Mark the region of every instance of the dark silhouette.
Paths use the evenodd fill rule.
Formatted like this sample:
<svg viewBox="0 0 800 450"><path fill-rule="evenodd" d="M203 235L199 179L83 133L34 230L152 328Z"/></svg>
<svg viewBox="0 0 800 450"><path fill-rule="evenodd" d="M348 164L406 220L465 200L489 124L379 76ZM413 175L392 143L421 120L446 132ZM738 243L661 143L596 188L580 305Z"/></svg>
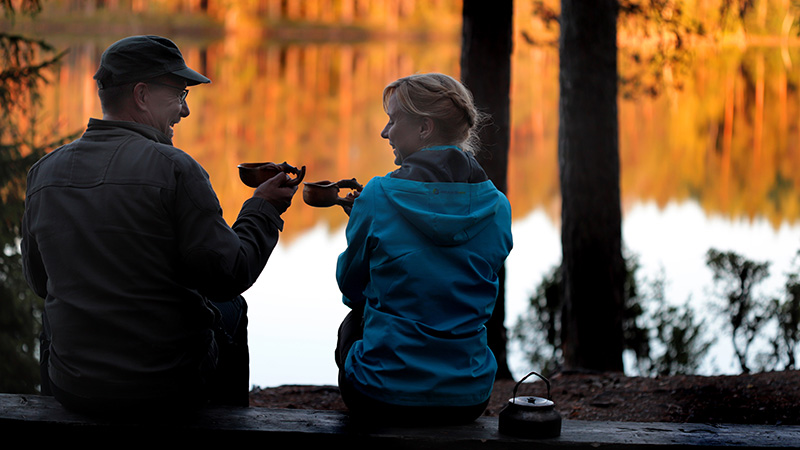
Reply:
<svg viewBox="0 0 800 450"><path fill-rule="evenodd" d="M461 80L472 91L476 105L480 110L491 115L491 122L480 131L482 148L477 158L491 180L502 193L507 194L507 173L510 133L509 104L513 19L513 0L491 1L465 0L463 6L463 20L461 66ZM489 344L498 361L497 379L508 379L512 378L507 362L507 334L505 326L505 268L500 270L500 288L493 316L487 324Z"/></svg>
<svg viewBox="0 0 800 450"><path fill-rule="evenodd" d="M565 306L563 323L565 328L564 353L566 368L606 371L623 371L622 353L623 349L622 317L625 271L621 248L621 218L619 172L617 100L617 65L616 26L618 5L616 0L600 0L589 2L578 0L562 0L560 45L559 162L562 199L562 237L564 298Z"/></svg>

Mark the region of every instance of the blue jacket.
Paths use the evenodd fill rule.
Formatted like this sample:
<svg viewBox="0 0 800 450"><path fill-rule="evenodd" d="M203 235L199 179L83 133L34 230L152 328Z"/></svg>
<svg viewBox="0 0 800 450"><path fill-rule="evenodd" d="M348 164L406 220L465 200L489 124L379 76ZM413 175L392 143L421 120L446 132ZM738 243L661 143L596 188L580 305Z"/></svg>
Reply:
<svg viewBox="0 0 800 450"><path fill-rule="evenodd" d="M486 177L473 157L454 147L439 147L420 151L406 158L401 168L387 176L373 178L355 201L346 231L348 247L338 259L337 278L346 306L364 310L364 336L351 349L345 364L345 373L349 380L366 395L391 404L425 406L464 406L480 404L490 397L497 368L496 360L488 347L485 325L493 311L498 290L498 272L512 247L511 212L508 200ZM466 182L425 182L400 177L424 179L462 179ZM477 172L484 181L475 182Z"/></svg>

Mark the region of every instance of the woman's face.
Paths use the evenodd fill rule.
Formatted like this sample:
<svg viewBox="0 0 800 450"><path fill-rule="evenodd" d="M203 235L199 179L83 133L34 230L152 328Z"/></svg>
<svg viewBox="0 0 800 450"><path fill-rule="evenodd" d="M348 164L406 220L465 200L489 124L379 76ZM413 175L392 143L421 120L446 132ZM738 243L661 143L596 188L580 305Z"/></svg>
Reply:
<svg viewBox="0 0 800 450"><path fill-rule="evenodd" d="M423 120L410 115L400 109L395 94L392 94L387 104L387 112L389 119L381 133L381 137L388 140L394 151L396 165L401 165L404 158L423 148L422 129Z"/></svg>

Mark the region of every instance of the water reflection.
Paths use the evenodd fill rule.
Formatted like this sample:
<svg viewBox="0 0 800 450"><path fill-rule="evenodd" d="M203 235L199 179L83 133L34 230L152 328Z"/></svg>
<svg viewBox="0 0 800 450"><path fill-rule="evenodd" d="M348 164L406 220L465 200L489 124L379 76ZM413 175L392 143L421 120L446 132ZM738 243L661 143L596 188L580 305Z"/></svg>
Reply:
<svg viewBox="0 0 800 450"><path fill-rule="evenodd" d="M703 265L703 255L710 246L734 250L754 259L775 261L772 273L779 277L800 244L798 237L800 145L798 76L779 49L700 49L691 64L672 76L681 78L683 90L669 89L660 97L620 101L620 145L624 217L623 236L629 249L640 256L644 271L651 275L664 268L670 299L682 303L689 295L700 303L712 278ZM239 181L236 166L239 162L272 161L307 166L306 181L357 178L362 184L393 169L390 147L378 135L386 120L379 95L388 82L410 73L436 71L458 75L460 43L449 39L421 43L385 40L350 43L276 44L231 36L202 48L177 39L190 66L204 68L213 84L191 88L190 115L175 127L175 145L192 154L209 172L228 221L232 224L242 202L253 192ZM297 195L293 206L285 215L286 229L265 273L247 294L251 305L252 383L264 386L288 383L335 383L333 352L336 329L345 312L334 279L335 260L344 247L345 216L339 208L310 208ZM508 194L514 211L515 248L507 264L508 322L514 322L543 273L560 261L557 151L558 63L556 50L517 45L513 66L512 131ZM46 90L40 126L64 134L82 129L89 117L101 117L92 77L105 44L75 43L51 87ZM788 49L789 61L799 61L797 48ZM511 369L526 372L515 359ZM720 363L715 371L735 370Z"/></svg>
<svg viewBox="0 0 800 450"><path fill-rule="evenodd" d="M735 220L741 217L749 219L766 218L776 229L784 222L795 223L798 218L798 195L800 156L798 145L798 73L792 68L800 59L797 48L764 47L760 48L701 48L696 50L692 62L681 79L682 91L673 90L653 101L622 102L620 109L621 132L622 184L623 194L628 202L640 199L652 199L662 207L671 201L696 200L708 214L720 214Z"/></svg>

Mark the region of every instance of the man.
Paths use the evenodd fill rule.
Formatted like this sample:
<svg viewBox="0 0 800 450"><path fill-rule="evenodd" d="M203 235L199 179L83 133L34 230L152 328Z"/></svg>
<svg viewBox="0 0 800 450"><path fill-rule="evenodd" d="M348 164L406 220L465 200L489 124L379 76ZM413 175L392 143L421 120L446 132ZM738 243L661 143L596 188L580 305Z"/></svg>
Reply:
<svg viewBox="0 0 800 450"><path fill-rule="evenodd" d="M201 405L208 402L247 406L249 386L246 303L240 295L256 281L274 248L283 225L280 215L289 207L297 188L282 186L289 177L283 173L261 184L244 204L232 228L223 219L219 203L204 169L186 153L172 146L173 125L189 115L186 87L211 81L188 67L175 43L160 36L133 36L114 43L103 54L96 78L104 119L91 119L83 136L43 157L29 171L22 248L26 277L33 290L45 300L42 340L43 393L51 392L66 407L86 412L127 411Z"/></svg>

